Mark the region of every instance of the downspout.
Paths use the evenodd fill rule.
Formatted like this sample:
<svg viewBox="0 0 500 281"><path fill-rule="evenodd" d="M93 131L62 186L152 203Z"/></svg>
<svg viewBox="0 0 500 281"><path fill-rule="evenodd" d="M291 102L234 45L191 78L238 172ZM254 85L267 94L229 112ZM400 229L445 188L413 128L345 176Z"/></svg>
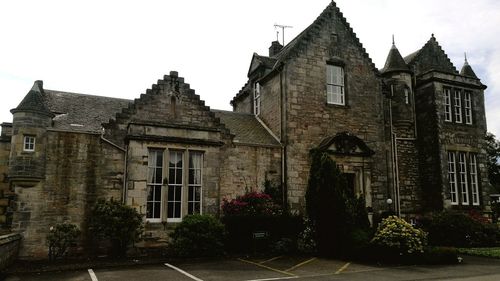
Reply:
<svg viewBox="0 0 500 281"><path fill-rule="evenodd" d="M287 100L286 95L286 89L283 88L286 86L284 74L285 68L283 64L279 66L281 68L280 75L280 103L281 125L281 137L280 135L282 149L281 150L281 159L282 189L282 197L283 206L288 206L288 193L287 166L287 141L286 118L286 104Z"/></svg>
<svg viewBox="0 0 500 281"><path fill-rule="evenodd" d="M122 199L122 203L126 205L127 203L128 190L127 185L128 180L127 179L128 175L127 171L128 167L128 159L129 145L126 145L124 163L123 184L123 190L122 194L123 198Z"/></svg>
<svg viewBox="0 0 500 281"><path fill-rule="evenodd" d="M399 183L397 163L397 146L396 135L393 130L392 104L392 98L394 95L394 89L391 83L391 96L389 100L390 125L391 146L392 156L392 160L393 182L393 192L394 198L393 202L395 211L400 217L400 212L399 208L400 204L399 195Z"/></svg>
<svg viewBox="0 0 500 281"><path fill-rule="evenodd" d="M128 150L128 146L127 144L125 149L105 138L104 137L104 129L100 135L100 139L125 153L124 162L123 180L122 187L122 196L121 200L123 204L126 204L127 192L127 166Z"/></svg>

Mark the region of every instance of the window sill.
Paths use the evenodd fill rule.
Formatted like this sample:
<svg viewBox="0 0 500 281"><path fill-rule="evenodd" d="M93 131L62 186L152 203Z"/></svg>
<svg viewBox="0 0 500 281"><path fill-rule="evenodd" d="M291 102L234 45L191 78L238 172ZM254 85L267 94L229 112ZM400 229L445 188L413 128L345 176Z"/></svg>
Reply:
<svg viewBox="0 0 500 281"><path fill-rule="evenodd" d="M326 103L326 106L332 108L338 108L349 109L352 108L348 105L344 105L336 104Z"/></svg>

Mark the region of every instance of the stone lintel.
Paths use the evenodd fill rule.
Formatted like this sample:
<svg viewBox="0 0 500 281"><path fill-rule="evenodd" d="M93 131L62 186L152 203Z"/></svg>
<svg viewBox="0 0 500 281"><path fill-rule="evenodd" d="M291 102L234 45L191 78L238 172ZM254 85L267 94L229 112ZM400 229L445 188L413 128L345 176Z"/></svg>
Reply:
<svg viewBox="0 0 500 281"><path fill-rule="evenodd" d="M158 142L175 143L190 144L197 145L220 146L224 145L224 142L216 140L196 139L188 138L174 137L164 136L142 135L127 135L125 139L128 143L129 140L150 141Z"/></svg>

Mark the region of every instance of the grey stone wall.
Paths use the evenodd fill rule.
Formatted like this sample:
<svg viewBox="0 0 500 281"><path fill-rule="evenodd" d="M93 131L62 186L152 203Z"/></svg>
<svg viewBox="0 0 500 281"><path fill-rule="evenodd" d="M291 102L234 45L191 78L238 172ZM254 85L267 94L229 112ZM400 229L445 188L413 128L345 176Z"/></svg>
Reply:
<svg viewBox="0 0 500 281"><path fill-rule="evenodd" d="M307 180L309 176L309 150L317 146L324 138L346 131L361 138L370 148L376 152L372 157L373 163L370 174L371 190L373 201L373 207L377 210L386 207L385 201L387 197L387 173L385 149L382 101L380 83L373 65L364 52L352 31L337 13L331 13L329 19L322 22L322 26L317 28L309 35L309 39L306 44L302 44L288 61L285 67L287 103L286 107L287 155L287 169L289 202L294 209L301 209L305 206L304 197L307 186ZM346 106L340 106L327 104L326 89L326 65L329 60L341 60L344 64L345 78ZM336 38L331 37L333 33L337 34Z"/></svg>
<svg viewBox="0 0 500 281"><path fill-rule="evenodd" d="M124 152L101 140L99 135L49 131L47 134L45 178L38 182L26 185L22 182L14 182L13 184L17 197L14 207L12 230L22 234L24 238L20 256L24 258L34 257L39 258L47 258L47 249L45 238L51 226L65 222L76 224L83 231L80 243L87 243L89 235L85 232L92 207L97 198L113 198L117 200L121 200L124 166Z"/></svg>
<svg viewBox="0 0 500 281"><path fill-rule="evenodd" d="M275 75L261 87L261 111L259 117L275 135L279 138L281 138L281 94L280 75Z"/></svg>
<svg viewBox="0 0 500 281"><path fill-rule="evenodd" d="M441 166L442 156L439 150L438 134L439 134L437 121L438 115L436 104L437 101L434 94L435 89L433 84L417 85L415 92L417 119L418 145L419 155L419 173L426 176L421 177L422 197L423 206L425 211L439 210L443 208L443 197L442 193L443 179L442 175L443 171Z"/></svg>
<svg viewBox="0 0 500 281"><path fill-rule="evenodd" d="M226 148L222 157L221 168L221 183L220 198L233 199L242 194L248 191L262 191L265 180L270 180L274 182L280 182L281 178L281 153L279 147L261 147L253 146L238 145Z"/></svg>

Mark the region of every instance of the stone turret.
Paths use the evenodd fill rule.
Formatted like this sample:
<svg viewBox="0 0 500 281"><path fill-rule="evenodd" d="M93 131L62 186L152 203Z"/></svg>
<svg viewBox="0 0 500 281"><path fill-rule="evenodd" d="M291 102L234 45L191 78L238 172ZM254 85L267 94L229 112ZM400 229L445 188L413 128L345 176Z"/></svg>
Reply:
<svg viewBox="0 0 500 281"><path fill-rule="evenodd" d="M390 194L395 212L401 214L409 218L419 213L418 196L417 188L419 180L418 177L418 167L416 139L416 124L415 103L412 80L413 74L398 50L393 40L392 45L390 50L384 67L381 71L386 89L386 103L385 122L388 134L387 139L388 143L391 143L391 161L389 165L391 169L389 176L391 179L391 187Z"/></svg>
<svg viewBox="0 0 500 281"><path fill-rule="evenodd" d="M45 153L46 129L51 126L53 115L44 103L44 90L42 81L35 81L34 85L25 97L17 107L11 110L13 117L13 123L11 145L9 169L9 178L11 182L22 182L21 185L30 186L44 178L45 162Z"/></svg>

